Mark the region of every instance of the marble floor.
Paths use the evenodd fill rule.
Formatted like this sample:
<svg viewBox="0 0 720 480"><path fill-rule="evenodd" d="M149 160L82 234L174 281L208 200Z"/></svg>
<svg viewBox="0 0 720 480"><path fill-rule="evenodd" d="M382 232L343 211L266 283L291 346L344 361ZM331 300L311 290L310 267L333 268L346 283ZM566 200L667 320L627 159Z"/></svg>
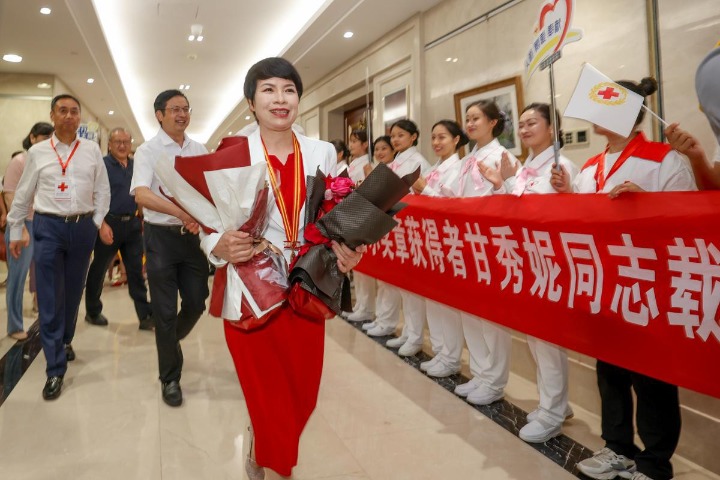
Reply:
<svg viewBox="0 0 720 480"><path fill-rule="evenodd" d="M85 324L83 306L74 343L77 359L70 364L61 398L51 402L42 401L41 392L45 379L45 360L40 352L0 407L0 478L38 480L52 479L153 480L246 479L243 463L247 448L248 414L225 342L220 321L205 315L183 345L185 364L182 383L185 401L181 408L170 408L162 402L157 375L156 353L153 332L139 331L131 303L124 288L106 288L103 297L110 326L100 327ZM577 478L568 471L429 378L345 321L338 318L328 321L324 371L318 406L302 437L299 462L291 478L332 480L539 479ZM598 418L576 407L576 417L566 425L565 434L592 449L601 447ZM506 399L523 410L533 409L537 399L534 385L513 375ZM676 463L678 479L695 480L718 478L680 460ZM0 341L0 358L6 355L16 343L5 336ZM281 478L268 471L267 480ZM5 321L0 321L0 331L5 332ZM26 328L33 323L28 314Z"/></svg>

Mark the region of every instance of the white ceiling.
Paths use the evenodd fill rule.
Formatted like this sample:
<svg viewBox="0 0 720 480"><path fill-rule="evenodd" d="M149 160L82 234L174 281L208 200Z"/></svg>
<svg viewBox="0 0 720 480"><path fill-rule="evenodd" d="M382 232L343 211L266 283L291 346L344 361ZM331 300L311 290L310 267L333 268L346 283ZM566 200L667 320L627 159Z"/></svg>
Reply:
<svg viewBox="0 0 720 480"><path fill-rule="evenodd" d="M186 93L193 108L193 119L187 134L203 142L213 141L245 125L246 106L242 99L243 75L254 62L268 56L283 55L296 65L307 88L409 18L436 5L440 0L61 0L0 0L0 55L15 53L24 57L21 63L0 62L0 72L49 74L57 76L107 128L123 126L131 130L137 144L155 133L156 125L152 109L153 100L160 91L188 84L192 86ZM203 43L187 41L191 24L203 24ZM40 7L51 7L51 15L39 14ZM349 30L356 34L350 39L343 39L343 33ZM89 76L96 79L91 86L86 81ZM37 95L48 95L47 90L38 90Z"/></svg>

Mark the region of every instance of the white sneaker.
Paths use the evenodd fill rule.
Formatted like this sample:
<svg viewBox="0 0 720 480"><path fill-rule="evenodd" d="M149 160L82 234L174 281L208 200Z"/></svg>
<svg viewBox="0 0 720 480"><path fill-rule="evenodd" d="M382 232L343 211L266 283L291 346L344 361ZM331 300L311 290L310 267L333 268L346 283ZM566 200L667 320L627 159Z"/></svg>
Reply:
<svg viewBox="0 0 720 480"><path fill-rule="evenodd" d="M375 327L367 331L367 335L379 337L392 335L395 331L395 327L384 327L377 325Z"/></svg>
<svg viewBox="0 0 720 480"><path fill-rule="evenodd" d="M539 409L535 409L526 416L527 422L529 423L534 421L538 419L539 411ZM574 417L574 413L571 407L568 405L565 411L565 420L568 420Z"/></svg>
<svg viewBox="0 0 720 480"><path fill-rule="evenodd" d="M561 434L561 426L548 423L540 419L537 419L525 425L519 432L519 437L523 440L530 443L543 443Z"/></svg>
<svg viewBox="0 0 720 480"><path fill-rule="evenodd" d="M368 322L363 324L361 328L363 329L361 330L367 331L372 329L377 326L376 322L372 321L374 322Z"/></svg>
<svg viewBox="0 0 720 480"><path fill-rule="evenodd" d="M466 397L473 391L477 389L480 385L479 381L477 381L474 377L470 381L456 386L453 393L462 397Z"/></svg>
<svg viewBox="0 0 720 480"><path fill-rule="evenodd" d="M422 371L426 371L440 361L437 357L433 357L433 358L427 361L420 363L420 368Z"/></svg>
<svg viewBox="0 0 720 480"><path fill-rule="evenodd" d="M578 469L587 476L600 480L609 480L618 476L628 479L633 478L636 469L634 461L622 455L618 454L606 447L594 453L593 457L583 460L577 464Z"/></svg>
<svg viewBox="0 0 720 480"><path fill-rule="evenodd" d="M436 364L428 368L426 372L428 376L439 378L444 378L459 372L459 368L452 368L447 366L439 360Z"/></svg>
<svg viewBox="0 0 720 480"><path fill-rule="evenodd" d="M422 345L412 344L407 342L402 345L398 351L399 356L413 356L422 350Z"/></svg>
<svg viewBox="0 0 720 480"><path fill-rule="evenodd" d="M475 405L488 405L503 399L504 397L504 391L497 391L492 389L486 385L481 385L476 389L467 395L467 400L468 402Z"/></svg>
<svg viewBox="0 0 720 480"><path fill-rule="evenodd" d="M362 311L355 311L350 313L346 316L347 320L352 321L361 321L372 320L376 317L373 313Z"/></svg>
<svg viewBox="0 0 720 480"><path fill-rule="evenodd" d="M407 340L407 337L401 336L399 337L388 340L385 344L387 347L392 348L398 348L403 346Z"/></svg>
<svg viewBox="0 0 720 480"><path fill-rule="evenodd" d="M640 472L637 471L632 475L631 480L653 480L652 478Z"/></svg>

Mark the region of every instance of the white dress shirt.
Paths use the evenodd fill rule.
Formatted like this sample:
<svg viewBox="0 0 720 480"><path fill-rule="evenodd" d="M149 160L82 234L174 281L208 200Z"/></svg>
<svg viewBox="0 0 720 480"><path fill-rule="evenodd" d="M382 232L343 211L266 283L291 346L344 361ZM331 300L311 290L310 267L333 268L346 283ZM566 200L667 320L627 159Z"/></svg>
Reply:
<svg viewBox="0 0 720 480"><path fill-rule="evenodd" d="M508 192L517 195L529 193L537 193L541 194L556 193L550 182L554 160L554 148L550 146L536 156L529 157L515 175L505 181L505 186ZM560 154L559 157L559 162L568 172L573 180L576 177L579 169L572 161Z"/></svg>
<svg viewBox="0 0 720 480"><path fill-rule="evenodd" d="M110 188L106 169L100 149L97 143L77 137L70 145L64 144L54 134L51 138L33 145L28 152L24 170L19 182L7 221L10 227L10 241L22 240L22 228L31 208L37 213L45 213L65 216L93 212L93 221L99 228L109 209L110 197ZM72 193L65 198L58 199L56 195L59 180L64 178ZM59 158L65 163L77 144L77 148L66 168L65 176L63 177Z"/></svg>
<svg viewBox="0 0 720 480"><path fill-rule="evenodd" d="M458 186L457 196L462 197L476 197L494 194L508 193L504 185L496 191L493 184L481 175L477 166L479 162L496 169L500 167L500 163L503 153L507 153L513 165L520 163L515 156L502 146L496 138L489 143L480 148L476 145L470 153L461 160L462 164Z"/></svg>
<svg viewBox="0 0 720 480"><path fill-rule="evenodd" d="M616 172L606 179L604 188L598 192L595 177L598 165L593 165L583 170L578 174L573 183L574 191L580 193L608 193L616 186L628 181L634 183L647 192L670 191L693 191L697 189L692 172L683 159L676 151L670 150L660 162L637 157L630 156ZM614 154L606 154L605 169L606 176L622 152Z"/></svg>
<svg viewBox="0 0 720 480"><path fill-rule="evenodd" d="M421 174L425 175L431 168L431 166L418 150L413 146L397 154L393 161L388 165L398 176L402 177L414 172L418 166L421 168Z"/></svg>
<svg viewBox="0 0 720 480"><path fill-rule="evenodd" d="M182 147L176 142L161 128L155 136L141 145L137 150L134 157L134 167L133 176L130 188L130 194L134 196L137 187L146 187L161 198L166 198L161 189L162 183L154 172L157 159L164 155L173 159L177 156L194 156L208 154L207 149L201 144L185 136ZM182 225L182 221L176 217L148 209L143 207L144 220L151 224L162 225ZM170 195L167 190L163 189L164 193Z"/></svg>
<svg viewBox="0 0 720 480"><path fill-rule="evenodd" d="M462 164L458 154L454 153L450 157L443 161L435 164L426 175L427 184L421 193L428 196L443 197L454 197L455 193L458 189L458 183L460 176Z"/></svg>
<svg viewBox="0 0 720 480"><path fill-rule="evenodd" d="M348 173L350 177L356 184L364 180L366 176L364 171L364 167L369 164L369 156L366 154L359 157L353 159L350 163L348 167Z"/></svg>

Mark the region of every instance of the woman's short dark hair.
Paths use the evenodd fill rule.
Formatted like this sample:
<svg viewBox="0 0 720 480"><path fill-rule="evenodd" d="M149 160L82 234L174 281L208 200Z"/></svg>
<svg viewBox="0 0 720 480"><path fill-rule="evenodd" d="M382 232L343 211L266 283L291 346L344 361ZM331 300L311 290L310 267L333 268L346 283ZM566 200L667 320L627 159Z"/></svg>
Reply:
<svg viewBox="0 0 720 480"><path fill-rule="evenodd" d="M368 138L366 130L360 129L356 129L351 132L350 137L354 137L362 143L368 142Z"/></svg>
<svg viewBox="0 0 720 480"><path fill-rule="evenodd" d="M469 143L469 139L465 133L459 125L453 120L444 119L439 121L434 124L431 131L435 129L436 126L441 125L445 127L452 136L453 138L460 137L455 149L457 152L460 148Z"/></svg>
<svg viewBox="0 0 720 480"><path fill-rule="evenodd" d="M330 143L334 146L337 153L341 153L342 151L342 158L343 160L347 160L350 156L350 152L344 141L339 139L334 139L336 140L331 140Z"/></svg>
<svg viewBox="0 0 720 480"><path fill-rule="evenodd" d="M179 96L183 97L189 104L189 100L187 98L184 93L176 89L172 89L161 92L156 98L154 102L154 112L160 111L164 112L167 106L167 102L172 98Z"/></svg>
<svg viewBox="0 0 720 480"><path fill-rule="evenodd" d="M411 135L417 135L413 143L413 146L416 146L418 143L419 134L419 130L416 124L412 121L408 119L402 119L397 121L391 126L391 130L396 127L403 129Z"/></svg>
<svg viewBox="0 0 720 480"><path fill-rule="evenodd" d="M497 120L497 122L493 128L492 133L493 137L498 137L503 133L505 126L507 117L505 113L501 111L495 102L491 100L481 100L470 103L466 108L466 113L472 107L478 107L485 116L491 120Z"/></svg>
<svg viewBox="0 0 720 480"><path fill-rule="evenodd" d="M39 122L34 124L26 138L23 140L22 145L25 150L27 150L32 146L31 135L36 137L40 135L47 136L52 135L54 131L54 126L46 122Z"/></svg>
<svg viewBox="0 0 720 480"><path fill-rule="evenodd" d="M615 82L620 85L642 96L643 98L643 104L646 105L645 98L658 90L658 83L653 77L644 77L639 83L628 80L622 80ZM639 125L643 120L645 115L645 109L641 108L634 125L635 126Z"/></svg>
<svg viewBox="0 0 720 480"><path fill-rule="evenodd" d="M550 113L551 107L549 104L540 102L533 102L524 108L521 114L527 112L525 111L533 110L537 111L547 122L551 126L557 125L558 130L557 131L561 149L564 145L564 138L561 126L561 118L556 108L555 118L551 119Z"/></svg>
<svg viewBox="0 0 720 480"><path fill-rule="evenodd" d="M254 98L258 81L273 78L280 78L290 80L294 83L298 94L298 98L302 98L303 86L301 78L298 72L292 64L286 59L279 57L270 57L262 60L253 65L249 70L245 78L244 87L244 92L245 98L249 101L254 102Z"/></svg>

